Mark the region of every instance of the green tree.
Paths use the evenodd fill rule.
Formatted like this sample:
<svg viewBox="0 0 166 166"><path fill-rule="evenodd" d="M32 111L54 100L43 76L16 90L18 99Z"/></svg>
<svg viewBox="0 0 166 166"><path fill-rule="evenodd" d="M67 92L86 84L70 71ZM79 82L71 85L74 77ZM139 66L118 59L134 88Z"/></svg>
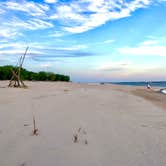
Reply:
<svg viewBox="0 0 166 166"><path fill-rule="evenodd" d="M68 81L66 82L70 81L70 77L68 76L63 75L59 74L55 74L51 72L46 72L42 71L38 73L37 73L30 71L27 70L23 68L21 70L21 79L24 80L32 80L45 81L49 80L50 81ZM17 71L17 68L9 65L7 66L0 66L0 80L10 80L12 76L12 70L15 71Z"/></svg>
<svg viewBox="0 0 166 166"><path fill-rule="evenodd" d="M47 79L47 73L43 71L42 71L38 73L38 79L41 81L46 81Z"/></svg>

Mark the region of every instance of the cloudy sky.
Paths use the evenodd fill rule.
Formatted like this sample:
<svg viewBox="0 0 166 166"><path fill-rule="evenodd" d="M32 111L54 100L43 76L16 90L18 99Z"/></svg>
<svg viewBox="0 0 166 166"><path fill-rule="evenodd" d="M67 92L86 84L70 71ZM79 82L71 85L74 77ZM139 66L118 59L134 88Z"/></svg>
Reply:
<svg viewBox="0 0 166 166"><path fill-rule="evenodd" d="M166 0L7 0L0 0L0 66L9 64L16 65L19 56L22 55L27 46L30 46L25 60L24 67L33 71L52 71L58 73L70 75L73 81L87 82L106 81L137 81L166 80Z"/></svg>

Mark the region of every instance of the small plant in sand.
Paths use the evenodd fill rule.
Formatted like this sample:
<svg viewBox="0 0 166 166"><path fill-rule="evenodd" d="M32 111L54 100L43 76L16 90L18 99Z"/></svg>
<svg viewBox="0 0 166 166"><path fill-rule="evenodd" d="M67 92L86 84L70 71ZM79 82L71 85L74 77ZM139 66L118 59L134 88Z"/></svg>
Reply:
<svg viewBox="0 0 166 166"><path fill-rule="evenodd" d="M85 141L85 145L89 144L88 143L87 138Z"/></svg>
<svg viewBox="0 0 166 166"><path fill-rule="evenodd" d="M21 166L26 166L26 163L25 162L20 165Z"/></svg>
<svg viewBox="0 0 166 166"><path fill-rule="evenodd" d="M37 135L36 136L38 135L38 131L39 131L36 127L36 122L34 114L33 116L33 135Z"/></svg>
<svg viewBox="0 0 166 166"><path fill-rule="evenodd" d="M81 126L78 130L79 134L81 130Z"/></svg>
<svg viewBox="0 0 166 166"><path fill-rule="evenodd" d="M73 139L74 143L76 143L78 142L78 135L76 133L74 136L74 141Z"/></svg>

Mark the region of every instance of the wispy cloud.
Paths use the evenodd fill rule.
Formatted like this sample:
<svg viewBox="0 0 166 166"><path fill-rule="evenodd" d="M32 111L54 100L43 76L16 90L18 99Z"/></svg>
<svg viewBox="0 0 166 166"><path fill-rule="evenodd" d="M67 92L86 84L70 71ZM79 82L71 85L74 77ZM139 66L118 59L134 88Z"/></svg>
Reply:
<svg viewBox="0 0 166 166"><path fill-rule="evenodd" d="M64 46L62 47L56 46L45 45L37 43L32 44L34 43L31 44L33 48L35 48L45 51L43 50L52 51L73 51L86 50L84 49L88 48L88 46L84 44L85 45L74 45L66 47Z"/></svg>
<svg viewBox="0 0 166 166"><path fill-rule="evenodd" d="M5 11L2 9L0 9L0 14L4 13Z"/></svg>
<svg viewBox="0 0 166 166"><path fill-rule="evenodd" d="M106 39L108 40L99 41L91 43L86 43L87 46L92 46L90 47L97 45L97 46L100 45L111 44L115 42L117 40L111 39Z"/></svg>
<svg viewBox="0 0 166 166"><path fill-rule="evenodd" d="M116 40L106 40L102 43L107 44L109 44L114 42Z"/></svg>
<svg viewBox="0 0 166 166"><path fill-rule="evenodd" d="M112 61L110 62L102 63L101 65L97 67L97 70L104 71L114 71L112 72L119 71L123 71L124 73L125 70L129 70L130 67L131 69L132 63L128 61L116 61L118 62L114 61Z"/></svg>
<svg viewBox="0 0 166 166"><path fill-rule="evenodd" d="M0 50L0 55L22 55L26 52L25 51L24 49L16 49L18 50L15 49L13 50ZM27 57L29 55L39 55L40 54L41 56L42 52L38 51L30 51L27 53Z"/></svg>
<svg viewBox="0 0 166 166"><path fill-rule="evenodd" d="M22 43L14 43L4 42L6 43L1 43L0 48L0 49L4 49L11 48L9 49L14 48L19 48L24 46L24 44Z"/></svg>
<svg viewBox="0 0 166 166"><path fill-rule="evenodd" d="M139 45L141 46L133 47L127 47L121 48L118 50L121 54L130 55L149 56L166 56L166 46L154 45Z"/></svg>
<svg viewBox="0 0 166 166"><path fill-rule="evenodd" d="M39 50L43 53L41 54L36 55L32 56L34 55L31 56L32 60L40 62L51 62L56 61L60 59L62 60L64 58L79 58L84 57L95 56L97 55L92 52L89 52L85 50L86 46L82 45L74 45L76 46L66 47L48 47L50 46L40 49Z"/></svg>
<svg viewBox="0 0 166 166"><path fill-rule="evenodd" d="M2 15L0 17L1 26L0 29L0 37L7 38L19 37L19 36L23 34L25 30L31 30L29 31L41 29L52 28L54 25L49 21L47 19L49 12L49 6L45 4L37 3L36 1L36 3L32 1L29 2L25 0L23 1L18 2L16 1L6 1L0 2L0 14L2 11Z"/></svg>
<svg viewBox="0 0 166 166"><path fill-rule="evenodd" d="M83 50L89 47L86 45L73 45L75 46L68 47L64 47L56 48L56 50L63 50L70 51Z"/></svg>
<svg viewBox="0 0 166 166"><path fill-rule="evenodd" d="M49 36L54 37L61 37L65 35L65 33L60 31L55 31L51 33L50 32Z"/></svg>
<svg viewBox="0 0 166 166"><path fill-rule="evenodd" d="M53 64L49 63L43 63L39 65L40 68L45 70L53 66Z"/></svg>
<svg viewBox="0 0 166 166"><path fill-rule="evenodd" d="M107 78L107 80L111 80L120 81L128 81L130 80L135 81L154 80L161 80L161 78L164 78L165 71L164 66L161 66L161 64L150 64L146 65L146 66L142 64L134 63L130 61L122 60L124 61L112 61L104 63L103 63L96 68L96 72L102 79ZM92 74L92 78L94 75L95 74ZM164 72L161 72L162 71Z"/></svg>
<svg viewBox="0 0 166 166"><path fill-rule="evenodd" d="M25 20L20 19L16 17L11 17L13 18L10 18L1 24L2 27L11 28L11 29L14 28L14 29L21 28L20 30L24 29L28 29L32 30L41 29L53 27L53 24L49 22L47 22L41 19L37 18L28 18Z"/></svg>
<svg viewBox="0 0 166 166"><path fill-rule="evenodd" d="M47 3L56 3L58 1L56 0L43 0Z"/></svg>
<svg viewBox="0 0 166 166"><path fill-rule="evenodd" d="M36 19L32 19L30 20L26 23L25 23L25 27L28 29L34 30L37 29L42 29L49 28L53 27L53 24L49 22L43 21L45 20L34 18ZM24 24L22 24L23 25L24 27Z"/></svg>
<svg viewBox="0 0 166 166"><path fill-rule="evenodd" d="M1 5L2 8L10 10L21 11L27 13L28 15L37 16L46 16L46 11L50 10L49 9L49 6L45 5L46 4L41 4L37 3L30 1L32 2L29 2L25 0L25 1L16 2L8 1L5 3L4 1Z"/></svg>
<svg viewBox="0 0 166 166"><path fill-rule="evenodd" d="M125 55L135 55L142 56L140 55L145 56L166 56L166 45L165 41L166 37L165 36L159 37L152 36L148 36L148 39L143 41L139 43L134 47L123 47L118 49L118 52Z"/></svg>
<svg viewBox="0 0 166 166"><path fill-rule="evenodd" d="M57 57L59 60L59 58L63 59L64 57L67 58L76 58L92 56L97 55L93 53L86 51L87 46L85 45L73 45L69 47L59 47L38 43L31 43L30 45L30 49L28 50L26 58L30 59L34 61L41 62L48 62L57 61ZM0 47L0 53L1 57L6 56L11 56L16 60L18 57L19 56L24 54L27 44L25 43L2 43Z"/></svg>
<svg viewBox="0 0 166 166"><path fill-rule="evenodd" d="M142 41L144 42L140 43L140 45L145 46L155 45L159 43L159 41L157 40L145 40L147 41Z"/></svg>
<svg viewBox="0 0 166 166"><path fill-rule="evenodd" d="M65 6L61 6L57 7L56 20L58 17L61 21L61 18L65 23L63 27L64 30L73 33L81 33L102 25L109 21L126 17L130 16L131 12L135 11L136 9L145 7L150 4L150 0L135 0L126 2L115 0L117 1L97 0L99 1L91 0L84 0L86 1L82 1L74 2L71 4Z"/></svg>
<svg viewBox="0 0 166 166"><path fill-rule="evenodd" d="M43 52L40 54L34 56L30 56L35 60L41 60L48 61L58 58L78 58L82 57L95 56L96 54L89 52L78 50L67 50L69 51L63 50L58 50L56 51L47 51Z"/></svg>
<svg viewBox="0 0 166 166"><path fill-rule="evenodd" d="M18 33L23 33L24 30L35 30L39 29L52 28L56 26L54 21L57 20L59 28L61 33L56 33L51 36L53 37L60 37L61 34L66 34L63 32L74 33L81 33L95 28L104 24L109 21L118 19L130 16L131 12L135 11L136 9L145 7L150 4L150 0L142 0L122 1L117 0L113 1L103 0L92 0L70 1L65 3L61 2L57 2L57 0L45 0L45 3L42 3L24 0L19 2L15 1L6 1L0 2L0 13L5 12L9 19L8 20L1 18L0 20L3 24L1 25L1 29L8 29L10 35L15 37ZM4 37L8 37L5 32L3 34ZM11 11L14 11L14 15L11 15ZM14 32L10 29L14 29L15 33ZM52 4L52 7L49 5Z"/></svg>
<svg viewBox="0 0 166 166"><path fill-rule="evenodd" d="M53 26L53 24L51 23L38 18L27 18L27 20L22 20L16 17L12 17L14 18L9 18L8 20L4 21L1 23L0 32L0 37L9 38L18 37L23 35L24 31L31 30L36 30L41 29L52 28Z"/></svg>
<svg viewBox="0 0 166 166"><path fill-rule="evenodd" d="M6 27L1 26L0 29L0 38L13 38L17 36L17 37L22 35L22 33L18 31L16 31L18 30L14 28L10 29L9 27L4 28Z"/></svg>

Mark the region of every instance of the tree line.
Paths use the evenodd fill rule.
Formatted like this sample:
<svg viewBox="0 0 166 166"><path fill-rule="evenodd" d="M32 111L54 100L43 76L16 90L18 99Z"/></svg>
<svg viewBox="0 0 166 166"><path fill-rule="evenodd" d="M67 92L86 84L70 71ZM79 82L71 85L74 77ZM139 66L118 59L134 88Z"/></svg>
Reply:
<svg viewBox="0 0 166 166"><path fill-rule="evenodd" d="M70 77L65 75L57 74L56 74L52 72L44 72L46 71L35 72L29 71L23 68L21 70L21 78L22 80L37 81L64 81L68 82L70 81ZM10 80L12 76L12 70L15 71L16 71L17 67L12 66L8 65L6 66L0 66L0 80Z"/></svg>

